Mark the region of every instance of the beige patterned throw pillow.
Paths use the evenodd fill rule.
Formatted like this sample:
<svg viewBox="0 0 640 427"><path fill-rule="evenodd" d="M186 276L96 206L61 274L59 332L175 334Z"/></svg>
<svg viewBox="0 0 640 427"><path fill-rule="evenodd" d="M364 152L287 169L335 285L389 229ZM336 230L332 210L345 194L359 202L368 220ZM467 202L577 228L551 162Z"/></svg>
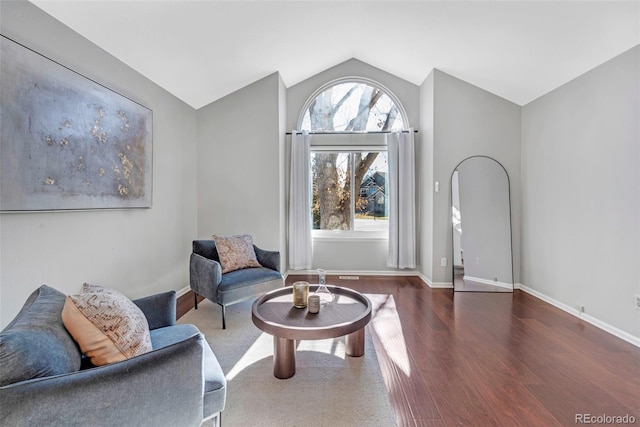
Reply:
<svg viewBox="0 0 640 427"><path fill-rule="evenodd" d="M118 294L124 296L122 293L118 291L110 288L98 285L94 285L86 283L85 282L82 286L81 291L82 294L87 293L98 292L107 293Z"/></svg>
<svg viewBox="0 0 640 427"><path fill-rule="evenodd" d="M223 273L251 267L262 267L257 260L253 245L252 237L248 235L220 236L214 235L213 237L219 257Z"/></svg>
<svg viewBox="0 0 640 427"><path fill-rule="evenodd" d="M148 323L145 316L137 306L121 293L112 289L84 284L83 289L83 294L68 296L63 308L62 317L63 323L82 351L91 361L96 366L121 361L147 352L152 350Z"/></svg>

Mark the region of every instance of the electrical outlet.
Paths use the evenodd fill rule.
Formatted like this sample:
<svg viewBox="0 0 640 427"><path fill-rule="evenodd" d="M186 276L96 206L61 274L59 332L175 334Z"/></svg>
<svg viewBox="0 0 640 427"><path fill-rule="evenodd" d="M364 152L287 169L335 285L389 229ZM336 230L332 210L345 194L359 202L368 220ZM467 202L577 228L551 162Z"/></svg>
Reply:
<svg viewBox="0 0 640 427"><path fill-rule="evenodd" d="M447 265L447 258L441 258L441 267L446 267Z"/></svg>
<svg viewBox="0 0 640 427"><path fill-rule="evenodd" d="M636 294L635 297L635 307L636 309L640 309L640 294Z"/></svg>
<svg viewBox="0 0 640 427"><path fill-rule="evenodd" d="M577 305L576 308L578 312L579 313L581 314L585 312L585 307L582 305Z"/></svg>

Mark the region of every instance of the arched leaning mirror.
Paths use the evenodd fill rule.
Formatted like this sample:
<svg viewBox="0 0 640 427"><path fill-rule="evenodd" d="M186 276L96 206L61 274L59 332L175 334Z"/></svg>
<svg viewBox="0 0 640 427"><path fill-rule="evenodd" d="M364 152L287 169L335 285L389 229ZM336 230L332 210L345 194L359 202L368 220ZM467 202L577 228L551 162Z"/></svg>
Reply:
<svg viewBox="0 0 640 427"><path fill-rule="evenodd" d="M483 156L474 156L464 160L455 168L451 180L451 190L453 233L453 278L455 291L497 292L513 292L512 241L509 177L503 166L494 159Z"/></svg>

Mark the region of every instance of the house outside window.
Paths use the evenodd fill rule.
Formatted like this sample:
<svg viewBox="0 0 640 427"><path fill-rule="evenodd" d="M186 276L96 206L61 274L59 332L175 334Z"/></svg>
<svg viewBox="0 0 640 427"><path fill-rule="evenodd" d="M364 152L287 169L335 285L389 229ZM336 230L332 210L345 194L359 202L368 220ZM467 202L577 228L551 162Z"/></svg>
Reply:
<svg viewBox="0 0 640 427"><path fill-rule="evenodd" d="M311 145L312 211L313 237L388 237L388 211L387 154L384 135L389 131L400 130L407 126L406 114L397 99L386 89L377 83L366 79L350 78L332 82L318 89L306 104L300 119L300 128L314 134Z"/></svg>

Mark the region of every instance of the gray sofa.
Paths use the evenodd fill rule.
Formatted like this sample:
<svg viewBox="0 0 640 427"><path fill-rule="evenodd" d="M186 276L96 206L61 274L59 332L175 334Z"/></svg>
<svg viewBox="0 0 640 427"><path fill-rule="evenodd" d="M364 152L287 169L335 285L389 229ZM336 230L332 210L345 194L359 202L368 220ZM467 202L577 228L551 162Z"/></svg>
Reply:
<svg viewBox="0 0 640 427"><path fill-rule="evenodd" d="M66 295L45 284L32 293L17 316L0 334L0 426L200 426L204 420L213 418L218 425L226 397L226 379L215 356L201 333L194 325L176 325L176 294L172 291L132 301L144 312L149 324L153 351L122 361L94 368L81 354L76 344L63 325L61 315Z"/></svg>
<svg viewBox="0 0 640 427"><path fill-rule="evenodd" d="M223 274L217 249L213 240L193 240L192 245L193 249L190 259L190 287L194 293L194 305L197 310L198 294L221 306L222 312L222 327L226 329L225 307L249 299L256 298L271 290L284 286L284 280L280 270L280 252L265 250L253 245L256 257L261 266L228 272Z"/></svg>

